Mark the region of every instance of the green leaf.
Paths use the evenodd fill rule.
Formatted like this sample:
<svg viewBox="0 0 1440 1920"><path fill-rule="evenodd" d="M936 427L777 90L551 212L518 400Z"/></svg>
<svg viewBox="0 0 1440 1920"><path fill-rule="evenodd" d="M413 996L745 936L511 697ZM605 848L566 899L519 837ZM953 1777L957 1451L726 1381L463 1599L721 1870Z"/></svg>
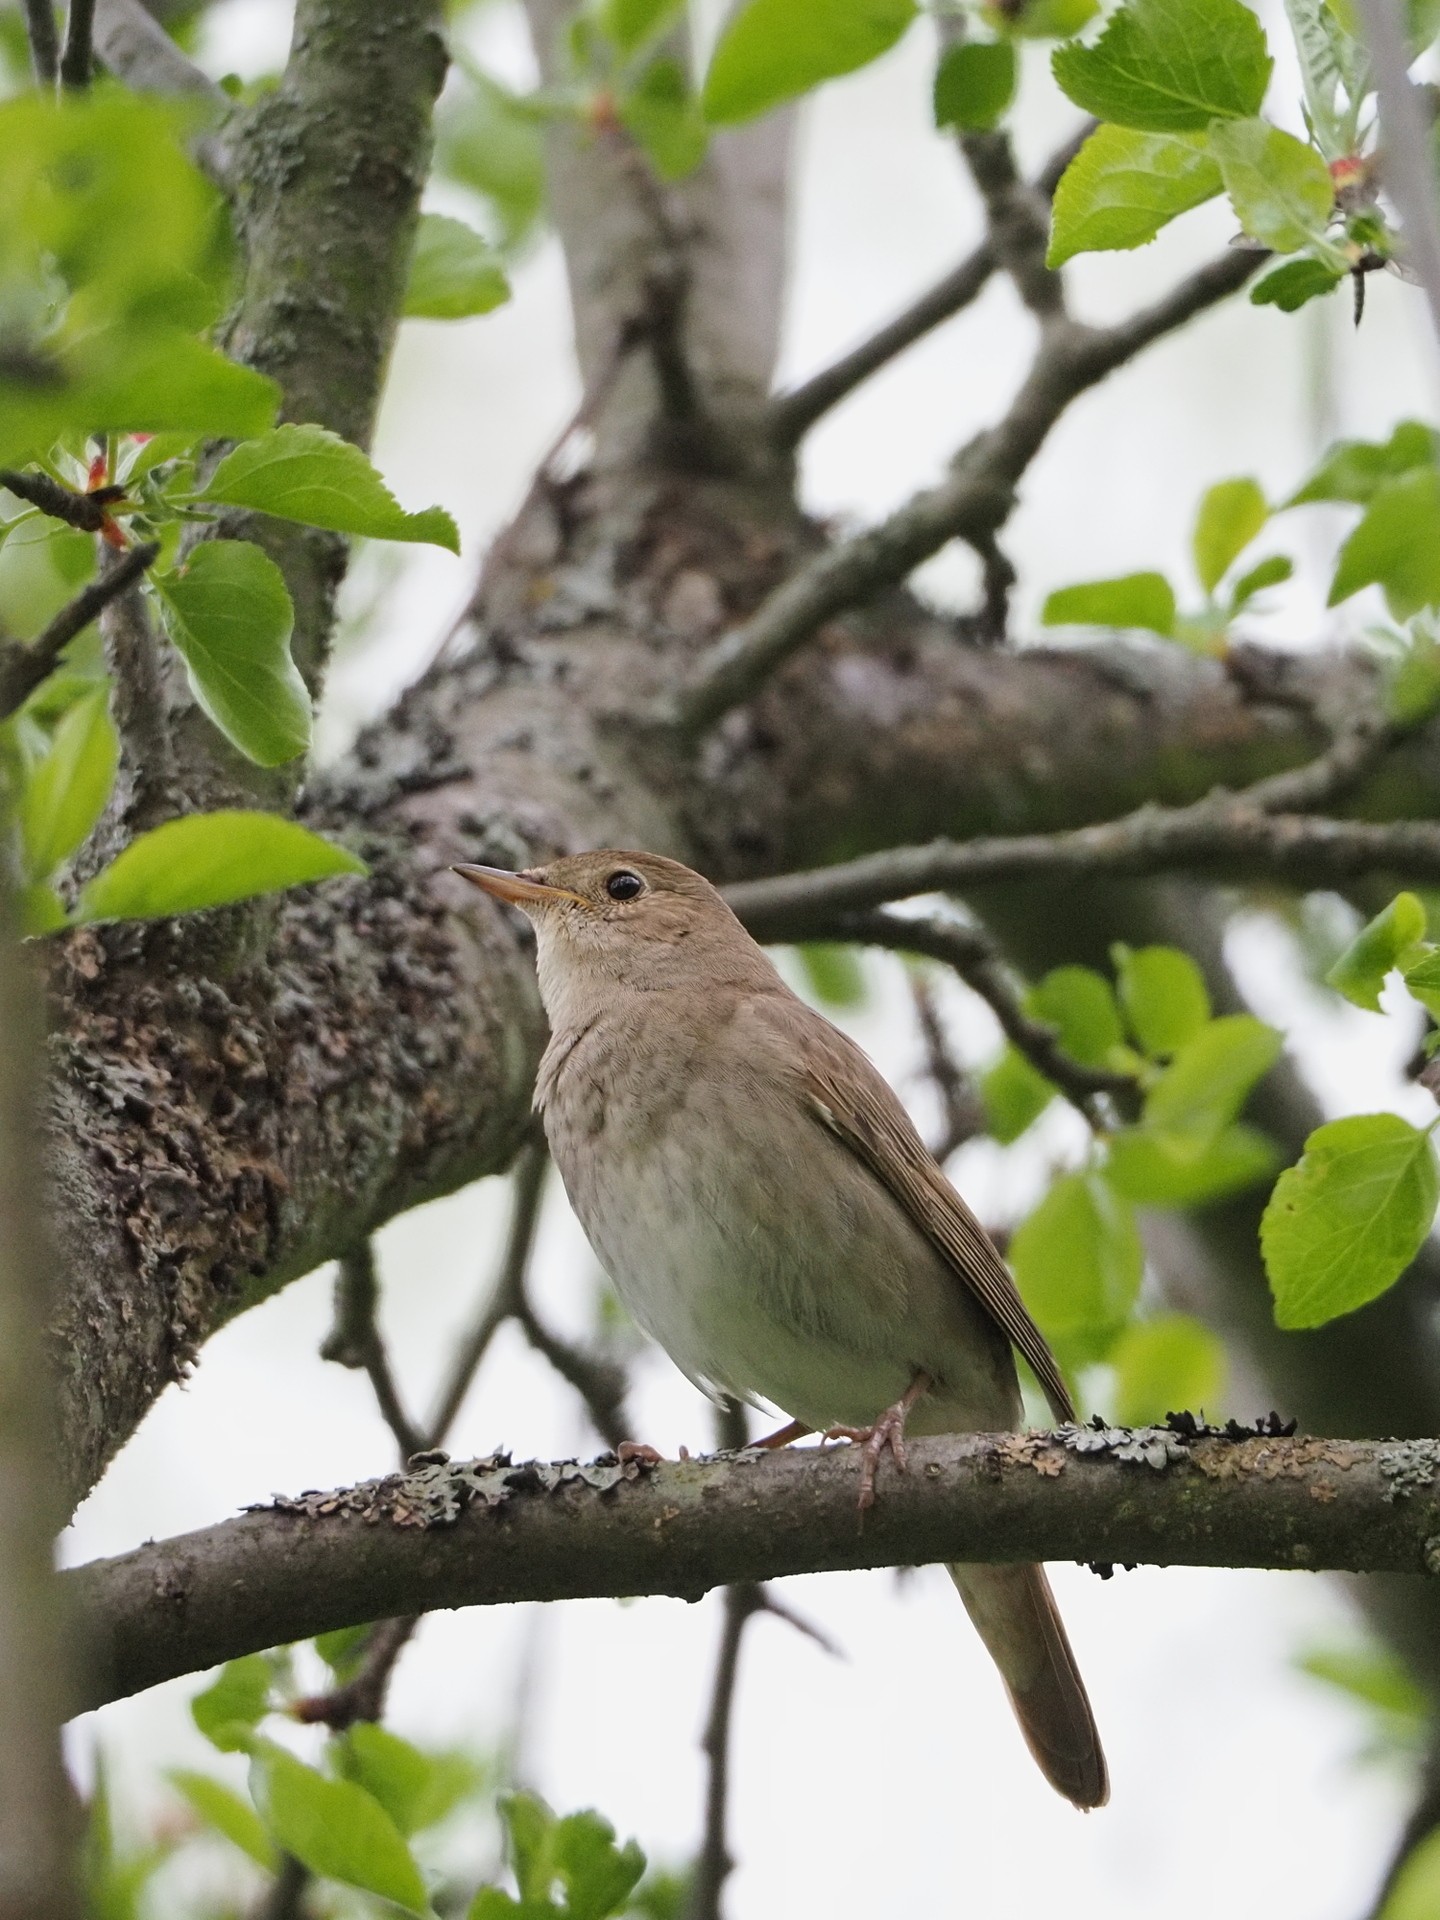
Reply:
<svg viewBox="0 0 1440 1920"><path fill-rule="evenodd" d="M1342 27L1327 0L1286 0L1286 8L1298 56L1308 117L1330 159L1341 157L1346 145L1344 118L1336 96L1342 88L1350 102L1360 95L1367 61L1363 50Z"/></svg>
<svg viewBox="0 0 1440 1920"><path fill-rule="evenodd" d="M671 24L683 8L683 0L602 0L597 16L602 31L622 55L627 57Z"/></svg>
<svg viewBox="0 0 1440 1920"><path fill-rule="evenodd" d="M413 514L404 512L361 450L320 426L287 424L238 446L223 459L198 497L203 503L246 507L285 519L346 534L379 539L436 544L458 555L459 537L452 517L438 506Z"/></svg>
<svg viewBox="0 0 1440 1920"><path fill-rule="evenodd" d="M385 1810L402 1836L414 1832L430 1786L432 1769L431 1759L410 1743L376 1723L359 1721L334 1743L331 1750L340 1776L364 1788Z"/></svg>
<svg viewBox="0 0 1440 1920"><path fill-rule="evenodd" d="M617 1848L613 1826L592 1810L567 1816L558 1822L553 1843L556 1866L567 1893L568 1920L606 1920L624 1907L628 1896L645 1870L645 1856L633 1840Z"/></svg>
<svg viewBox="0 0 1440 1920"><path fill-rule="evenodd" d="M1018 74L1017 56L1013 44L1003 40L994 42L961 42L945 49L937 66L933 94L934 119L937 127L953 126L968 130L989 130L997 125L1014 98Z"/></svg>
<svg viewBox="0 0 1440 1920"><path fill-rule="evenodd" d="M1129 250L1149 243L1168 221L1222 191L1221 174L1199 135L1152 134L1104 124L1089 137L1062 176L1054 197L1047 264L1054 269L1080 253L1101 250Z"/></svg>
<svg viewBox="0 0 1440 1920"><path fill-rule="evenodd" d="M713 124L728 124L749 119L828 80L864 66L888 50L902 37L917 14L916 0L750 0L723 30L706 75L702 95L703 114Z"/></svg>
<svg viewBox="0 0 1440 1920"><path fill-rule="evenodd" d="M1334 206L1334 186L1326 163L1313 148L1262 119L1246 119L1213 125L1208 139L1237 217L1246 232L1272 250L1288 254L1323 236Z"/></svg>
<svg viewBox="0 0 1440 1920"><path fill-rule="evenodd" d="M1204 131L1215 119L1252 116L1260 111L1272 66L1260 22L1240 0L1132 0L1112 16L1101 39L1089 46L1073 42L1057 49L1051 61L1057 83L1072 101L1100 119L1136 129L1160 132Z"/></svg>
<svg viewBox="0 0 1440 1920"><path fill-rule="evenodd" d="M1426 606L1440 604L1440 472L1432 467L1416 470L1381 486L1371 500L1362 519L1342 547L1327 603L1333 607L1369 584L1380 584L1393 617L1403 621Z"/></svg>
<svg viewBox="0 0 1440 1920"><path fill-rule="evenodd" d="M1377 1920L1433 1920L1440 1908L1440 1832L1430 1832L1419 1842L1404 1860L1377 1916Z"/></svg>
<svg viewBox="0 0 1440 1920"><path fill-rule="evenodd" d="M1000 1144L1009 1145L1019 1138L1049 1105L1056 1090L1013 1046L1007 1044L998 1061L981 1078L979 1089L985 1112L987 1130Z"/></svg>
<svg viewBox="0 0 1440 1920"><path fill-rule="evenodd" d="M17 899L21 931L24 938L37 938L56 931L69 924L69 917L63 904L53 889L45 883L32 883L19 889Z"/></svg>
<svg viewBox="0 0 1440 1920"><path fill-rule="evenodd" d="M852 945L819 942L803 944L794 950L808 991L820 1004L841 1010L854 1009L863 1005L867 997L864 969L858 950Z"/></svg>
<svg viewBox="0 0 1440 1920"><path fill-rule="evenodd" d="M344 1685L356 1672L362 1663L370 1641L372 1629L367 1625L338 1629L316 1636L313 1642L316 1652L329 1668L337 1686Z"/></svg>
<svg viewBox="0 0 1440 1920"><path fill-rule="evenodd" d="M1424 905L1414 893L1402 892L1360 931L1326 974L1326 982L1358 1007L1380 1012L1380 993L1387 976L1426 935L1427 917Z"/></svg>
<svg viewBox="0 0 1440 1920"><path fill-rule="evenodd" d="M1181 1047L1145 1099L1144 1118L1157 1131L1211 1140L1235 1119L1252 1087L1273 1065L1281 1050L1280 1036L1271 1028L1249 1015L1230 1015L1212 1021Z"/></svg>
<svg viewBox="0 0 1440 1920"><path fill-rule="evenodd" d="M1333 291L1347 276L1317 259L1305 256L1284 261L1254 283L1249 294L1250 303L1257 306L1274 305L1284 312L1294 312L1311 300Z"/></svg>
<svg viewBox="0 0 1440 1920"><path fill-rule="evenodd" d="M1167 638L1174 634L1176 609L1174 593L1164 576L1156 572L1142 572L1131 575L1076 585L1051 592L1041 611L1042 625L1075 624L1147 629Z"/></svg>
<svg viewBox="0 0 1440 1920"><path fill-rule="evenodd" d="M267 812L234 810L188 816L168 822L137 837L84 888L75 913L78 921L160 918L214 907L342 874L365 874L366 866L346 850L288 820Z"/></svg>
<svg viewBox="0 0 1440 1920"><path fill-rule="evenodd" d="M309 692L289 653L294 609L280 568L258 546L246 541L213 540L196 545L180 570L155 580L170 638L186 662L191 687L201 708L232 744L260 766L276 766L306 752L310 746L312 713Z"/></svg>
<svg viewBox="0 0 1440 1920"><path fill-rule="evenodd" d="M1281 1174L1261 1222L1261 1246L1279 1327L1291 1329L1316 1327L1354 1310L1386 1291L1405 1271L1430 1230L1440 1192L1430 1137L1393 1114L1355 1116L1324 1125L1309 1136L1300 1163Z"/></svg>
<svg viewBox="0 0 1440 1920"><path fill-rule="evenodd" d="M1390 718L1407 728L1417 725L1440 709L1440 637L1419 622L1413 622L1404 649L1389 666L1386 687L1386 708Z"/></svg>
<svg viewBox="0 0 1440 1920"><path fill-rule="evenodd" d="M1281 1161L1277 1148L1266 1135L1244 1124L1233 1124L1210 1136L1164 1132L1148 1126L1120 1130L1109 1139L1105 1174L1113 1188L1138 1204L1167 1207L1204 1206L1250 1189L1274 1175Z"/></svg>
<svg viewBox="0 0 1440 1920"><path fill-rule="evenodd" d="M1130 1028L1146 1053L1152 1057L1173 1054L1209 1022L1211 1003L1202 973L1190 956L1172 947L1151 946L1135 950L1119 943L1113 950L1120 1004Z"/></svg>
<svg viewBox="0 0 1440 1920"><path fill-rule="evenodd" d="M1122 1334L1108 1357L1116 1372L1115 1418L1125 1426L1158 1424L1170 1412L1184 1409L1217 1413L1226 1375L1224 1349L1212 1333L1191 1316L1175 1313L1135 1323Z"/></svg>
<svg viewBox="0 0 1440 1920"><path fill-rule="evenodd" d="M1290 506L1322 501L1343 501L1366 506L1387 482L1419 469L1433 469L1440 460L1440 434L1417 421L1400 422L1386 442L1340 441L1330 448L1315 474L1285 503Z"/></svg>
<svg viewBox="0 0 1440 1920"><path fill-rule="evenodd" d="M223 1665L215 1681L191 1700L191 1714L199 1731L222 1752L248 1750L252 1743L253 1729L268 1710L272 1670L262 1654L252 1654Z"/></svg>
<svg viewBox="0 0 1440 1920"><path fill-rule="evenodd" d="M1224 574L1265 525L1269 510L1262 490L1254 479L1241 478L1214 484L1202 498L1193 535L1193 552L1197 573L1204 591L1211 595Z"/></svg>
<svg viewBox="0 0 1440 1920"><path fill-rule="evenodd" d="M1295 1662L1299 1670L1325 1683L1376 1715L1393 1735L1415 1743L1428 1731L1429 1705L1427 1695L1397 1656L1378 1644L1360 1644L1316 1647Z"/></svg>
<svg viewBox="0 0 1440 1920"><path fill-rule="evenodd" d="M450 320L486 314L510 299L510 286L498 256L486 240L460 220L427 212L420 217L402 312L406 317Z"/></svg>
<svg viewBox="0 0 1440 1920"><path fill-rule="evenodd" d="M17 809L26 879L33 884L45 881L85 841L102 814L111 791L119 758L119 743L108 713L108 691L102 687L74 702L59 721L48 753L24 783Z"/></svg>
<svg viewBox="0 0 1440 1920"><path fill-rule="evenodd" d="M636 86L620 100L619 115L622 124L643 147L661 180L678 180L692 172L706 153L709 134L683 68L677 60L666 57L651 61Z"/></svg>
<svg viewBox="0 0 1440 1920"><path fill-rule="evenodd" d="M407 1845L389 1815L371 1795L350 1781L330 1781L279 1747L269 1746L256 1760L253 1770L256 1796L267 1825L279 1846L317 1875L374 1893L413 1913L425 1915L431 1910L424 1883Z"/></svg>
<svg viewBox="0 0 1440 1920"><path fill-rule="evenodd" d="M543 209L545 188L542 128L529 103L484 72L468 65L461 67L462 85L447 89L437 113L436 172L480 196L497 223L501 245L513 251L533 229Z"/></svg>
<svg viewBox="0 0 1440 1920"><path fill-rule="evenodd" d="M1262 560L1238 579L1231 592L1229 611L1231 617L1238 613L1259 593L1272 586L1280 584L1290 579L1294 571L1293 562L1285 555L1272 555Z"/></svg>
<svg viewBox="0 0 1440 1920"><path fill-rule="evenodd" d="M1406 988L1440 1022L1440 950L1430 949L1402 969Z"/></svg>
<svg viewBox="0 0 1440 1920"><path fill-rule="evenodd" d="M207 1775L187 1770L171 1769L166 1777L206 1824L212 1827L244 1852L261 1867L271 1872L278 1870L279 1858L261 1822L250 1805L228 1787Z"/></svg>
<svg viewBox="0 0 1440 1920"><path fill-rule="evenodd" d="M1104 1065L1112 1049L1123 1042L1123 1028L1111 985L1099 974L1081 966L1066 966L1052 970L1026 995L1026 1009L1032 1016L1057 1028L1063 1050L1084 1066Z"/></svg>
<svg viewBox="0 0 1440 1920"><path fill-rule="evenodd" d="M1123 1325L1138 1293L1144 1266L1143 1247L1130 1203L1094 1174L1074 1173L1058 1178L1039 1206L1017 1229L1009 1246L1009 1259L1023 1299L1048 1340L1066 1362L1076 1364L1102 1357L1119 1327Z"/></svg>

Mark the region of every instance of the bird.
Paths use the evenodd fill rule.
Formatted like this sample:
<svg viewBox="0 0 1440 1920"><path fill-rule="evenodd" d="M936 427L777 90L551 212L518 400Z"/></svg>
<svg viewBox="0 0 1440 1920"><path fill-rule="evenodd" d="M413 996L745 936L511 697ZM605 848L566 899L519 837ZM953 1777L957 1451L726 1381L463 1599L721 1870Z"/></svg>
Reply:
<svg viewBox="0 0 1440 1920"><path fill-rule="evenodd" d="M536 1077L535 1104L573 1210L627 1310L688 1377L708 1395L776 1406L791 1419L770 1441L778 1444L812 1431L861 1443L861 1507L872 1501L882 1452L904 1467L904 1435L1016 1429L1023 1418L1015 1352L1026 1360L1060 1421L1075 1417L1065 1379L994 1245L927 1149L896 1095L863 1051L793 991L714 886L695 870L655 853L607 850L568 855L520 872L464 863L453 870L493 897L519 908L534 926L537 979L551 1034ZM1042 1566L950 1566L961 1599L1001 1675L1027 1745L1052 1787L1081 1809L1106 1804L1109 1774L1090 1701Z"/></svg>

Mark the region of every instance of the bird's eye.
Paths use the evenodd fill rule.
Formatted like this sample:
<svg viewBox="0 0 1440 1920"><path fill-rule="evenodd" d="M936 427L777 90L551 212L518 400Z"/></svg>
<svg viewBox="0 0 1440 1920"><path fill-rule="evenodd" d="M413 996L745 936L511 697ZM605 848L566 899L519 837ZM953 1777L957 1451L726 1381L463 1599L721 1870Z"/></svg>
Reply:
<svg viewBox="0 0 1440 1920"><path fill-rule="evenodd" d="M617 901L628 901L638 896L644 889L644 883L640 876L629 870L622 869L612 873L605 881L605 889L609 897Z"/></svg>

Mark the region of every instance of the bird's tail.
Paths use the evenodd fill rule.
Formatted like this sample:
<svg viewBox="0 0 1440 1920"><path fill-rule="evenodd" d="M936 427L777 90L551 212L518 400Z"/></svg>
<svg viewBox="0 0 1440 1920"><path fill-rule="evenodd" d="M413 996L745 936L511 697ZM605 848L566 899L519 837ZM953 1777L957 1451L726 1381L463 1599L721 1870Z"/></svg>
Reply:
<svg viewBox="0 0 1440 1920"><path fill-rule="evenodd" d="M948 1568L971 1619L1001 1673L1027 1745L1051 1785L1076 1806L1086 1810L1104 1805L1109 1797L1108 1771L1090 1702L1042 1566L958 1565Z"/></svg>

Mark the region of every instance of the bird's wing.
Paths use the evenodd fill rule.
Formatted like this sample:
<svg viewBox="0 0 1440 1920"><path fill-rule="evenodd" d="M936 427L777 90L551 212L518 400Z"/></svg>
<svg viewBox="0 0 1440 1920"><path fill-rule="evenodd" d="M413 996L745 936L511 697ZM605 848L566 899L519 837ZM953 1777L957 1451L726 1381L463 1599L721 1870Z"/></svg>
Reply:
<svg viewBox="0 0 1440 1920"><path fill-rule="evenodd" d="M1010 1272L984 1230L926 1148L896 1096L865 1055L821 1017L806 1010L802 1073L804 1097L820 1121L883 1182L889 1191L1031 1367L1059 1421L1072 1421L1076 1414L1067 1384L1045 1339L1023 1303Z"/></svg>

